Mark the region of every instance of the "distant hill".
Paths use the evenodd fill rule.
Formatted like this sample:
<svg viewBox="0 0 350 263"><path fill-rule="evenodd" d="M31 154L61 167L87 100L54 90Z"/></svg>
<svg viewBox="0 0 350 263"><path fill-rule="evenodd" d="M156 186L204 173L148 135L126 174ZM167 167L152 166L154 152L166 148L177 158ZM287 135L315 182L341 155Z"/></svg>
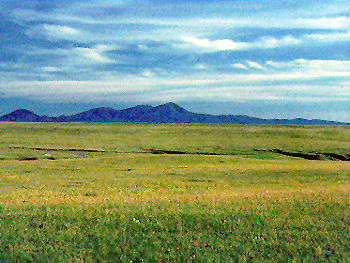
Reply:
<svg viewBox="0 0 350 263"><path fill-rule="evenodd" d="M154 107L147 105L139 105L134 107L121 110L117 110L110 108L100 107L102 108L96 108L73 115L67 116L64 115L57 117L40 116L30 111L24 109L20 109L0 117L0 121L5 122L109 122L132 123L189 123L212 124L264 124L287 125L350 125L349 123L321 120L316 119L310 120L301 118L293 119L264 119L242 115L218 115L202 114L190 112L174 103L171 102Z"/></svg>
<svg viewBox="0 0 350 263"><path fill-rule="evenodd" d="M9 114L4 115L0 117L0 121L17 122L42 122L46 121L47 117L43 116L40 116L28 110L24 109L19 109Z"/></svg>

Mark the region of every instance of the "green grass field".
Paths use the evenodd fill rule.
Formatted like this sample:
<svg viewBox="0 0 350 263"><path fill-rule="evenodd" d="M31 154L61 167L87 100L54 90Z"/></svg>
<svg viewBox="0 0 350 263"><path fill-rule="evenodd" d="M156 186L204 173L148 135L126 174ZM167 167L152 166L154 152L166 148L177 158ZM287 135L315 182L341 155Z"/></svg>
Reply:
<svg viewBox="0 0 350 263"><path fill-rule="evenodd" d="M0 123L0 261L9 262L291 262L350 262L350 162L338 160L349 157L350 141L350 127L315 127L215 125L153 125L131 124L52 124ZM286 152L317 156L318 160L309 160L277 153L276 149ZM159 151L183 154L151 154Z"/></svg>

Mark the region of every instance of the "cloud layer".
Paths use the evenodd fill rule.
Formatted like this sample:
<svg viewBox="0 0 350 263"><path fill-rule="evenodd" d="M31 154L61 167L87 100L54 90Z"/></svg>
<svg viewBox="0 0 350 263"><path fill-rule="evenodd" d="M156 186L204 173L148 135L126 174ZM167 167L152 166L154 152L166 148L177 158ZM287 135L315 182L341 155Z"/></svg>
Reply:
<svg viewBox="0 0 350 263"><path fill-rule="evenodd" d="M296 104L310 102L309 116L313 109L316 117L330 118L325 115L319 116L315 102L335 103L350 101L350 52L350 19L347 1L301 1L292 0L287 2L271 1L232 1L228 2L186 1L139 2L129 1L13 1L5 0L0 3L0 107L12 98L30 98L38 102L73 103L90 103L97 100L101 103L153 103L171 101L187 103L194 101L217 103L243 103L266 105L275 101ZM350 121L350 117L337 108L337 112L330 112L330 117ZM297 117L306 113L301 111Z"/></svg>

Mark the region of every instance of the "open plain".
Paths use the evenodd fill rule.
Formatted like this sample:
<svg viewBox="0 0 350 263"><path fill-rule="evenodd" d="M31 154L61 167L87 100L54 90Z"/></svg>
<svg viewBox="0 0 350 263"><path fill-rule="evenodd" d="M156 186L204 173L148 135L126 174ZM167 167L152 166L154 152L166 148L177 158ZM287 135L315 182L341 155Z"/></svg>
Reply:
<svg viewBox="0 0 350 263"><path fill-rule="evenodd" d="M247 262L350 262L350 166L349 160L350 138L350 127L290 126L137 124L40 123L0 123L0 259L9 262Z"/></svg>

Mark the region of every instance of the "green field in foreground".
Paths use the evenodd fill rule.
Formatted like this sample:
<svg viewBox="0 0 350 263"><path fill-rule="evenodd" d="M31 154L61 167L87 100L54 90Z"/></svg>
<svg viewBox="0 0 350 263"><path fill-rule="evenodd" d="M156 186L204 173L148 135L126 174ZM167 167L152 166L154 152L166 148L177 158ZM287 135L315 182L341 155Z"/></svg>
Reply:
<svg viewBox="0 0 350 263"><path fill-rule="evenodd" d="M338 160L349 157L350 141L350 127L315 127L215 125L152 125L130 124L52 124L0 123L0 259L9 262L234 262L350 262L350 162ZM273 151L277 149L285 153L301 154L299 158ZM319 160L304 160L304 156L316 156ZM168 152L174 154L154 154Z"/></svg>

